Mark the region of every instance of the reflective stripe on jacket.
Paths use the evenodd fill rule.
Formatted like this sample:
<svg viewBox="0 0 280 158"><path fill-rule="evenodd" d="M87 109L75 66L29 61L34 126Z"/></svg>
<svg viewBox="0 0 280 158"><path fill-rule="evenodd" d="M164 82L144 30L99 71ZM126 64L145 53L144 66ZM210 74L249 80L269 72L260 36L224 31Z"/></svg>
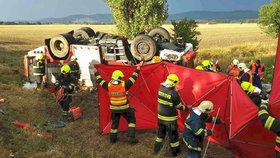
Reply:
<svg viewBox="0 0 280 158"><path fill-rule="evenodd" d="M180 104L181 101L178 92L174 90L174 87L166 88L168 87L162 86L161 86L158 93L158 121L162 123L166 123L168 124L173 123L177 123L178 116L176 108L177 109L184 110L185 108L186 107Z"/></svg>
<svg viewBox="0 0 280 158"><path fill-rule="evenodd" d="M119 84L112 84L111 81L108 85L108 93L110 98L110 102L112 106L122 106L126 104L127 103L127 99L125 87L125 82L123 81Z"/></svg>

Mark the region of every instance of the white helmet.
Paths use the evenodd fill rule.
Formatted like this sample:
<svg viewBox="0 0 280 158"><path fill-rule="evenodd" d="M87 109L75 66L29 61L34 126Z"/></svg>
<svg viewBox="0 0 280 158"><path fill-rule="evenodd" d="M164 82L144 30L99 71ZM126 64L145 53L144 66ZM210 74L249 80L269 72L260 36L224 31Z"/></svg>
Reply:
<svg viewBox="0 0 280 158"><path fill-rule="evenodd" d="M239 60L235 59L232 61L232 63L234 66L238 66L239 62Z"/></svg>
<svg viewBox="0 0 280 158"><path fill-rule="evenodd" d="M214 106L212 102L207 100L203 101L202 101L198 107L199 110L203 113L207 112L208 113L213 111L214 110Z"/></svg>
<svg viewBox="0 0 280 158"><path fill-rule="evenodd" d="M238 66L241 70L243 70L247 68L246 64L244 63L239 63Z"/></svg>
<svg viewBox="0 0 280 158"><path fill-rule="evenodd" d="M71 58L71 61L76 61L77 59L77 57L73 55Z"/></svg>

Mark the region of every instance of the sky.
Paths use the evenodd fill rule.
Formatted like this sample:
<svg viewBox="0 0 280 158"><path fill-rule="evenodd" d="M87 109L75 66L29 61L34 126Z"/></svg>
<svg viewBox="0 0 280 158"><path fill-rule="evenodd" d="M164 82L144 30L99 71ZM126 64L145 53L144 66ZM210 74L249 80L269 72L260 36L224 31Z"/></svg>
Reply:
<svg viewBox="0 0 280 158"><path fill-rule="evenodd" d="M71 15L80 14L84 14L88 15L95 14L106 14L111 13L110 9L104 2L104 0L0 0L0 7L1 5L0 14L0 21L30 20L38 20L43 18L56 17L63 17ZM168 0L168 4L169 14L178 13L197 10L216 11L221 11L244 10L257 10L262 5L270 2L270 0Z"/></svg>

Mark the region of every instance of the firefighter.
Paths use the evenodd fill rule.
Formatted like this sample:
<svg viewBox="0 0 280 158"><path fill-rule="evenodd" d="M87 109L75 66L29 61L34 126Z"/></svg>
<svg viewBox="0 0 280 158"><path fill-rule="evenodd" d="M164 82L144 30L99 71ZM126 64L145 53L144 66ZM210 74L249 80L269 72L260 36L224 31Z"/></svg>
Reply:
<svg viewBox="0 0 280 158"><path fill-rule="evenodd" d="M59 103L61 106L63 110L63 115L67 115L70 107L70 103L72 102L72 98L71 94L74 92L75 86L75 79L71 74L70 72L71 70L69 65L66 64L61 67L61 74L57 77L55 85L56 90L59 90L60 88L64 88L64 98Z"/></svg>
<svg viewBox="0 0 280 158"><path fill-rule="evenodd" d="M255 104L255 105L259 106L261 103L261 94L262 90L257 87L253 86L252 83L244 81L243 81L241 85L241 87L244 91Z"/></svg>
<svg viewBox="0 0 280 158"><path fill-rule="evenodd" d="M235 59L234 59L230 65L228 67L226 71L228 75L229 74L231 76L235 77L237 79L239 75L240 71L239 66L238 68L239 60Z"/></svg>
<svg viewBox="0 0 280 158"><path fill-rule="evenodd" d="M252 73L249 68L248 69L245 63L239 63L238 66L241 71L240 72L238 77L238 81L241 86L242 82L244 82L244 81L252 83Z"/></svg>
<svg viewBox="0 0 280 158"><path fill-rule="evenodd" d="M70 69L71 67L71 71L70 72L75 79L75 84L77 85L78 83L79 78L80 80L80 73L81 75L80 71L80 67L77 61L77 57L76 56L72 56L71 58L71 62L69 63Z"/></svg>
<svg viewBox="0 0 280 158"><path fill-rule="evenodd" d="M251 65L250 68L253 75L253 85L258 87L258 88L262 89L262 85L264 70L264 64L262 64L261 65L260 60L256 60L256 62Z"/></svg>
<svg viewBox="0 0 280 158"><path fill-rule="evenodd" d="M196 66L195 70L196 69L197 70L201 70L213 72L211 69L212 66L210 61L208 60L203 60L201 65Z"/></svg>
<svg viewBox="0 0 280 158"><path fill-rule="evenodd" d="M93 70L95 73L96 78L96 82L101 85L104 89L108 91L110 100L110 107L112 124L110 132L110 142L115 144L118 140L117 136L120 117L122 116L123 117L127 120L128 124L128 142L131 143L138 143L138 141L135 136L135 122L136 124L135 112L134 108L129 106L127 95L126 95L128 91L133 85L138 77L138 76L140 72L140 67L143 63L142 61L137 67L137 68L130 78L128 80L124 81L123 80L124 75L122 71L118 70L115 70L112 74L111 80L109 83L102 79L101 77L95 68Z"/></svg>
<svg viewBox="0 0 280 158"><path fill-rule="evenodd" d="M260 120L263 127L269 130L277 135L275 142L276 144L274 150L275 148L275 158L280 158L280 120L271 116L269 113L268 107L267 104L268 101L266 100L262 100L262 104L260 105L258 115Z"/></svg>
<svg viewBox="0 0 280 158"><path fill-rule="evenodd" d="M183 140L185 143L188 149L188 153L187 157L190 158L199 158L201 157L201 153L203 146L203 141L204 137L206 137L212 135L212 131L208 129L204 129L206 128L206 122L209 123L223 124L223 121L217 118L208 115L208 113L212 112L214 110L213 103L210 101L202 101L198 107L194 108L193 109L190 113L186 120L185 124L185 128L183 134Z"/></svg>
<svg viewBox="0 0 280 158"><path fill-rule="evenodd" d="M178 93L175 89L179 82L179 77L175 74L170 74L164 83L162 83L158 93L158 127L159 127L157 136L154 147L154 152L157 153L160 151L163 145L163 141L167 133L169 137L172 154L173 156L177 156L180 152L180 149L178 137L178 132L177 117L178 119L177 109L182 110L186 110L185 106L181 104L181 101Z"/></svg>
<svg viewBox="0 0 280 158"><path fill-rule="evenodd" d="M45 74L45 66L44 55L42 54L38 55L40 56L36 56L36 58L35 62L33 66L34 73L33 73L35 78L35 82L39 85L43 84L42 83L43 77Z"/></svg>

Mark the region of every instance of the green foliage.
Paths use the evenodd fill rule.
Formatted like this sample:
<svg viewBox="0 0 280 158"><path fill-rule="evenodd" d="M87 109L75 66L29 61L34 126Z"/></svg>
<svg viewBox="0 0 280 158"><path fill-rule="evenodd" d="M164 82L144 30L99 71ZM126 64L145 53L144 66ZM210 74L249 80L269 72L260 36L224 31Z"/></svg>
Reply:
<svg viewBox="0 0 280 158"><path fill-rule="evenodd" d="M105 2L109 5L111 9L118 29L121 34L122 35L128 38L133 38L140 33L144 31L148 31L158 26L161 26L167 18L168 14L167 13L167 0L105 0Z"/></svg>
<svg viewBox="0 0 280 158"><path fill-rule="evenodd" d="M265 33L276 36L280 30L280 0L272 0L272 1L270 4L264 5L260 8L259 13L259 18L258 22L259 26L263 29Z"/></svg>
<svg viewBox="0 0 280 158"><path fill-rule="evenodd" d="M197 30L198 26L195 20L189 20L185 18L186 19L184 19L177 21L172 21L172 24L174 28L173 30L174 32L173 37L173 41L178 44L179 43L192 43L195 50L198 46L200 41L198 38L198 37L201 33L198 31ZM178 38L182 38L183 39L179 42Z"/></svg>

